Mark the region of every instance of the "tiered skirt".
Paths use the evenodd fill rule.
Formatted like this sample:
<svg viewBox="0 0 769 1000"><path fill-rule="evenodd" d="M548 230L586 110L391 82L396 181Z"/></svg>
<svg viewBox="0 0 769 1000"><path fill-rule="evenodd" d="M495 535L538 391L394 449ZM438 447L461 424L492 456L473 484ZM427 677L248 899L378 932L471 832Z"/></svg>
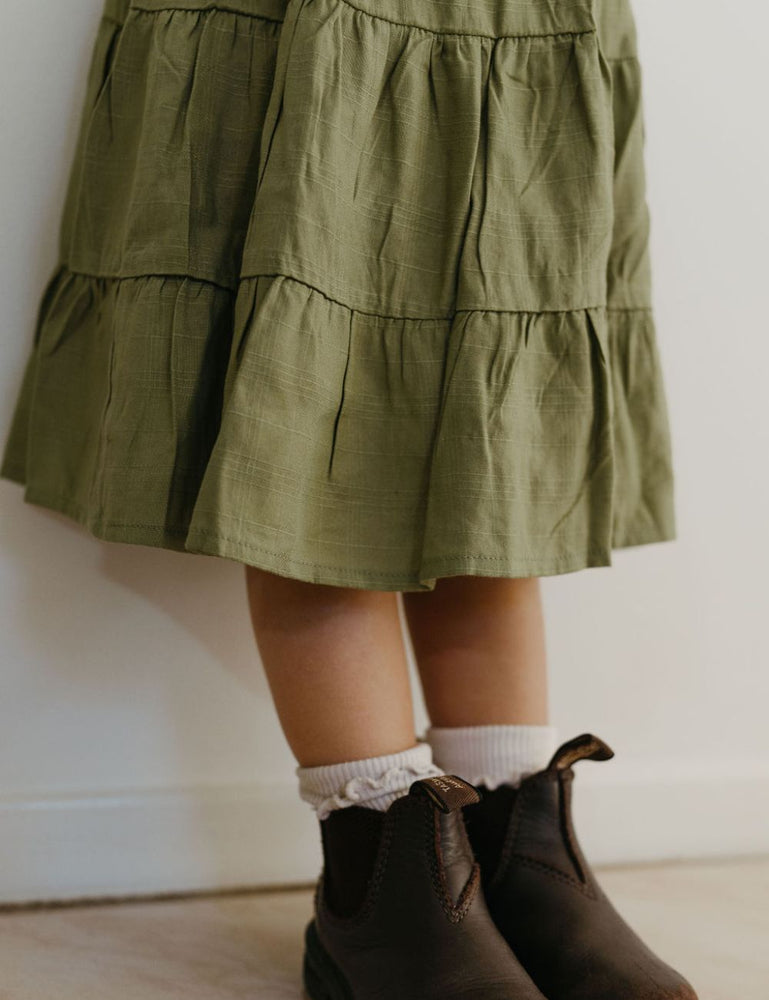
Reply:
<svg viewBox="0 0 769 1000"><path fill-rule="evenodd" d="M428 590L450 575L540 576L611 564L611 550L675 538L670 430L652 308L640 66L633 12L624 0L106 0L94 45L77 147L61 219L59 261L44 289L0 473L23 486L25 500L69 515L99 538L221 556L307 581L384 590Z"/></svg>

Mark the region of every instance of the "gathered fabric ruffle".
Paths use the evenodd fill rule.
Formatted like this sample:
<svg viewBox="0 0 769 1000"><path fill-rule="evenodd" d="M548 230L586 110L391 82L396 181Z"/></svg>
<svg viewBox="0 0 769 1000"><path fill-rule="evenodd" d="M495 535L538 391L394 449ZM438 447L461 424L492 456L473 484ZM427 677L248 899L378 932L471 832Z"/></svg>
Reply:
<svg viewBox="0 0 769 1000"><path fill-rule="evenodd" d="M223 556L313 582L387 589L431 589L438 577L460 573L487 575L545 575L611 563L611 549L672 537L674 525L666 422L652 316L644 310L537 313L463 313L452 321L389 320L353 312L287 277L246 279L237 297L215 286L185 278L96 279L62 270L54 281L42 337L33 356L1 474L26 484L25 498L71 515L98 537ZM260 337L252 337L254 316L259 316ZM104 335L119 323L119 341Z"/></svg>
<svg viewBox="0 0 769 1000"><path fill-rule="evenodd" d="M632 17L625 3L510 4L484 0L474 12L461 2L353 4L343 0L243 0L225 4L108 0L99 29L61 227L60 260L44 294L0 474L25 485L25 499L68 514L101 538L222 556L313 582L391 590L431 589L448 575L539 576L611 564L611 549L675 538L672 461L665 394L652 312L638 63Z"/></svg>

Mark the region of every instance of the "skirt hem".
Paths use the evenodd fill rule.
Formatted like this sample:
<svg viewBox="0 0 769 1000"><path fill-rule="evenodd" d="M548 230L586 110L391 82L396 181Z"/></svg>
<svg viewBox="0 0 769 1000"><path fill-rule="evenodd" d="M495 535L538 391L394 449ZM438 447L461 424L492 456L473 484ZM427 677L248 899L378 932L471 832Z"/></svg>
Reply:
<svg viewBox="0 0 769 1000"><path fill-rule="evenodd" d="M547 558L496 559L464 553L443 556L426 562L422 573L415 571L410 574L373 572L368 574L290 557L282 553L203 529L192 529L158 524L113 522L95 518L68 497L40 491L26 484L23 472L13 465L0 468L0 477L24 487L23 501L61 514L73 520L98 540L153 547L224 558L310 583L386 591L431 591L439 578L463 575L510 578L560 575L586 569L612 566L612 550L676 540L676 530L668 526L648 526L635 532L627 532L608 549L604 546L589 547Z"/></svg>

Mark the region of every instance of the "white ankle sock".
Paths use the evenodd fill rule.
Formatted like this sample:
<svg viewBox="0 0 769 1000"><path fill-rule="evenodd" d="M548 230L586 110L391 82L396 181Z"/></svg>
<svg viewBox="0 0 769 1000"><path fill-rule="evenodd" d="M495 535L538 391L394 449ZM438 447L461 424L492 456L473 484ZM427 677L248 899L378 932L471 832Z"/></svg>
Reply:
<svg viewBox="0 0 769 1000"><path fill-rule="evenodd" d="M444 774L443 770L433 763L431 745L420 741L413 747L394 754L312 767L298 767L294 770L299 780L299 796L314 808L319 820L325 819L332 810L354 805L359 805L383 811L400 796L407 794L412 782L421 778Z"/></svg>
<svg viewBox="0 0 769 1000"><path fill-rule="evenodd" d="M549 725L517 725L510 724L460 727L428 728L424 738L432 745L434 762L449 774L456 774L472 784L482 784L491 790L502 784L517 785L524 776L546 767L556 748L557 728Z"/></svg>

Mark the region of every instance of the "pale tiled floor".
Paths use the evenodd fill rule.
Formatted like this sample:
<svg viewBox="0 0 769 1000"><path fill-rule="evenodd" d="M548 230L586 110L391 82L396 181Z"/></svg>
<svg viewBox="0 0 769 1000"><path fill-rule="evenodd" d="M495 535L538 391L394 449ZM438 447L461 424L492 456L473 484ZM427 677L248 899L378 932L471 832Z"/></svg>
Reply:
<svg viewBox="0 0 769 1000"><path fill-rule="evenodd" d="M0 913L0 999L8 1000L168 1000L181 997L194 1000L298 1000L303 928L311 912L311 890L292 890L166 900L9 911ZM597 870L598 877L620 911L659 954L685 974L699 991L700 1000L769 1000L769 862L769 858Z"/></svg>

